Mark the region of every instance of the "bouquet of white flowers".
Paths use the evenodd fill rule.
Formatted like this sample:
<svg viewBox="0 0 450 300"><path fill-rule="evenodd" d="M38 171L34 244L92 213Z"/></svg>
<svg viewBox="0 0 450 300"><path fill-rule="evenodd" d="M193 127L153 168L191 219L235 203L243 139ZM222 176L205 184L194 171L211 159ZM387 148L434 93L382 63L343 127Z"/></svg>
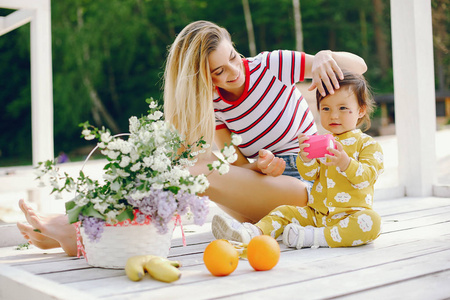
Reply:
<svg viewBox="0 0 450 300"><path fill-rule="evenodd" d="M61 175L55 161L40 162L37 168L37 178L43 180L48 177L54 193L65 191L75 193L75 198L65 204L70 223L80 222L91 240L98 240L101 236L105 223L112 225L127 220L143 223L150 218L161 234L168 231L167 225L175 215L183 215L190 211L193 216L195 224L202 225L208 213L208 198L198 196L208 188L209 183L205 175L192 176L188 170L196 161L197 155L209 147L202 138L192 145L186 145L176 130L168 123L163 120L163 113L157 109L156 103L148 99L150 109L148 115L138 118L133 116L129 120L129 134L114 136L106 128L98 129L87 122L81 125L83 129L82 134L86 140L98 139L97 147L106 158L108 163L104 166L105 172L102 183L86 176L81 169L78 178L74 179L67 174ZM224 157L209 165L210 171L217 170L222 174L228 172L230 164L238 158L233 145L226 145L222 152ZM233 143L237 146L240 142L240 136L233 136ZM128 135L128 140L121 139L122 135Z"/></svg>

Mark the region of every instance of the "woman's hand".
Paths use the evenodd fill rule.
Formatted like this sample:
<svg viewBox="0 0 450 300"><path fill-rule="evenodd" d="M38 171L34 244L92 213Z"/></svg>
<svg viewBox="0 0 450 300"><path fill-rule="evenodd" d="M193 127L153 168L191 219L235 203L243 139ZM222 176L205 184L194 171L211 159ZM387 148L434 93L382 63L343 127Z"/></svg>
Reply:
<svg viewBox="0 0 450 300"><path fill-rule="evenodd" d="M299 151L299 155L303 162L307 163L311 161L313 159L308 158L309 153L304 151L304 148L308 147L311 145L306 142L309 138L308 136L302 133L298 137L299 145L300 149Z"/></svg>
<svg viewBox="0 0 450 300"><path fill-rule="evenodd" d="M310 91L317 88L322 96L326 96L325 90L323 87L322 83L325 85L330 94L334 94L334 90L339 88L338 79L336 75L341 79L343 79L343 73L341 69L338 64L333 57L333 53L329 50L324 50L319 52L314 56L312 64L311 69L312 82L308 89Z"/></svg>
<svg viewBox="0 0 450 300"><path fill-rule="evenodd" d="M326 149L330 152L334 154L334 156L326 154L325 156L327 159L325 163L324 164L328 166L334 166L339 167L340 171L343 172L347 169L350 163L351 159L343 149L343 147L340 143L336 141L337 149L336 149L329 147Z"/></svg>
<svg viewBox="0 0 450 300"><path fill-rule="evenodd" d="M284 172L286 166L286 162L282 159L278 157L276 157L269 151L264 149L259 151L259 155L256 164L257 168L259 169L261 173L271 176L276 177L280 175Z"/></svg>

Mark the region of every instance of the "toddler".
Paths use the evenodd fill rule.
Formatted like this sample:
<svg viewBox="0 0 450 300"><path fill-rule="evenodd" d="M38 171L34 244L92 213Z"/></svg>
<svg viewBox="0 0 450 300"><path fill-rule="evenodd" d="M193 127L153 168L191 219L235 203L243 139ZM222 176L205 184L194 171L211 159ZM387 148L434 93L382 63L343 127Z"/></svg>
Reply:
<svg viewBox="0 0 450 300"><path fill-rule="evenodd" d="M340 87L331 94L327 91L325 97L316 92L317 104L323 128L333 134L338 149L328 148L332 155L326 154L324 158L310 159L304 149L309 146L307 135L299 135L300 150L296 163L300 174L304 179L315 181L310 191L307 205L303 207L288 205L279 206L255 224L238 222L219 215L213 217L212 230L215 237L247 243L256 235L266 234L276 238L283 234L283 243L289 247L301 248L306 247L343 247L363 245L376 239L380 233L381 218L372 208L375 181L383 171L383 154L380 145L371 137L361 131L360 126L367 130L370 126L370 114L373 110L374 102L366 81L362 75L344 72L344 79L339 80Z"/></svg>

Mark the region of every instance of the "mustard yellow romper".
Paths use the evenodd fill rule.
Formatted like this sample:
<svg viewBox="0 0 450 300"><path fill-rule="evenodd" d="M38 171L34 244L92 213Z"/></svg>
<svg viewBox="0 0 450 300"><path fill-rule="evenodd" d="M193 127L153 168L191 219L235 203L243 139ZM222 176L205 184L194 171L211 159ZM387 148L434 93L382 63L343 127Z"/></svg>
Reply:
<svg viewBox="0 0 450 300"><path fill-rule="evenodd" d="M290 223L295 223L305 226L324 227L325 239L330 247L345 247L365 244L377 238L380 234L381 218L372 208L374 189L374 185L378 177L383 171L383 154L381 146L369 135L362 133L359 128L339 135L334 135L335 139L341 143L344 149L351 159L349 166L346 171L341 172L339 168L334 166L327 166L321 163L322 158L313 160L305 164L301 158L297 156L297 165L300 175L305 179L315 181L310 192L307 206L299 207L286 205L278 207L262 219L256 224L264 233L275 238L282 234L284 227Z"/></svg>

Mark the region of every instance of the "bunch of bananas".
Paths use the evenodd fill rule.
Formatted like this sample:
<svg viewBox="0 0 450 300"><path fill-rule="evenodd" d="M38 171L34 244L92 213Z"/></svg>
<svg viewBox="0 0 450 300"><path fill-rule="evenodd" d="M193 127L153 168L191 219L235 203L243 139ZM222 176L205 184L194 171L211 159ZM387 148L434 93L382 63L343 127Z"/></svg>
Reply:
<svg viewBox="0 0 450 300"><path fill-rule="evenodd" d="M133 281L140 281L144 276L147 271L151 277L157 280L165 282L172 282L177 280L181 277L181 273L178 268L182 265L179 261L171 261L167 259L157 256L151 255L137 255L129 258L126 263L125 271L129 279Z"/></svg>

